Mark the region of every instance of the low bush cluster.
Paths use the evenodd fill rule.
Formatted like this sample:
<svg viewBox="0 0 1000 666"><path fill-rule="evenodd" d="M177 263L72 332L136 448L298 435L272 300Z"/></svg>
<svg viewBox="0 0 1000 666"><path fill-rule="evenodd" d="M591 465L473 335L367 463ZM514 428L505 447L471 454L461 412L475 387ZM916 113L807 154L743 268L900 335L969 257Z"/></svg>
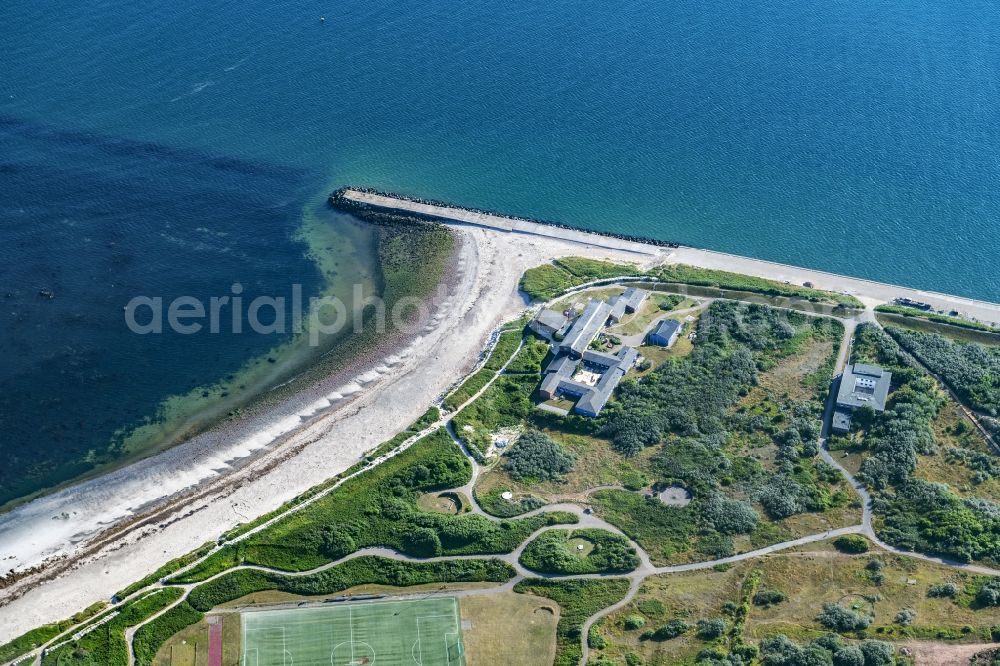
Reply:
<svg viewBox="0 0 1000 666"><path fill-rule="evenodd" d="M937 333L923 332L889 326L886 331L904 348L944 380L964 402L974 409L996 417L1000 412L1000 349L969 342L957 342Z"/></svg>
<svg viewBox="0 0 1000 666"><path fill-rule="evenodd" d="M870 547L868 540L861 535L853 534L849 534L837 538L833 544L839 551L850 554L859 554L867 552Z"/></svg>
<svg viewBox="0 0 1000 666"><path fill-rule="evenodd" d="M848 644L835 634L827 634L805 645L800 645L783 635L763 640L760 647L761 665L766 666L843 666L887 666L895 662L895 649L890 643L876 640L865 640L855 644Z"/></svg>
<svg viewBox="0 0 1000 666"><path fill-rule="evenodd" d="M599 573L624 573L634 570L639 564L638 555L625 538L603 529L588 529L572 530L552 529L542 533L528 544L521 555L520 560L525 567L536 572L565 575ZM582 539L592 544L592 550L585 556L580 556L572 546L571 539Z"/></svg>
<svg viewBox="0 0 1000 666"><path fill-rule="evenodd" d="M1000 579L990 579L983 583L976 592L976 601L980 606L995 607L1000 606Z"/></svg>
<svg viewBox="0 0 1000 666"><path fill-rule="evenodd" d="M933 585L928 588L927 596L931 598L954 598L958 592L958 586L953 583L943 583Z"/></svg>
<svg viewBox="0 0 1000 666"><path fill-rule="evenodd" d="M536 430L529 430L519 437L516 443L505 455L504 468L511 477L518 481L528 480L537 481L544 481L557 479L572 470L575 462L575 456L567 452L557 443L544 433Z"/></svg>
<svg viewBox="0 0 1000 666"><path fill-rule="evenodd" d="M825 627L834 631L841 632L855 631L867 628L874 619L869 615L862 614L836 603L828 602L823 604L822 611L817 617L817 621Z"/></svg>
<svg viewBox="0 0 1000 666"><path fill-rule="evenodd" d="M683 620L675 618L657 628L648 635L648 640L661 641L671 640L690 630L690 625Z"/></svg>
<svg viewBox="0 0 1000 666"><path fill-rule="evenodd" d="M783 602L786 598L785 594L780 591L772 589L761 589L753 596L752 601L754 605L765 607L777 604Z"/></svg>

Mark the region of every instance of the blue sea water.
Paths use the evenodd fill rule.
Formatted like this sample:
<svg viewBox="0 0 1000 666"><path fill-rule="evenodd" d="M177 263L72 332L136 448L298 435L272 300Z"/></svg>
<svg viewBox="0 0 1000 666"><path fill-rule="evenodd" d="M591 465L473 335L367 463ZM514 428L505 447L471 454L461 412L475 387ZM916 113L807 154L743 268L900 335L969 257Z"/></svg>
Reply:
<svg viewBox="0 0 1000 666"><path fill-rule="evenodd" d="M67 429L77 428L80 451L154 409L157 399L224 375L274 342L182 342L153 348L122 331L120 305L138 289L215 291L243 278L265 292L320 280L293 235L304 206L321 210L321 195L338 184L358 184L622 233L629 233L983 299L1000 300L1000 90L1000 10L994 2L735 0L701 3L649 1L453 2L186 0L151 2L9 0L0 6L0 291L9 292L0 329L3 428L16 434L2 448L7 468L47 464L34 452L65 445ZM125 388L138 359L156 368L140 391ZM77 423L59 423L50 415L70 404ZM43 304L35 292L52 286L59 296Z"/></svg>

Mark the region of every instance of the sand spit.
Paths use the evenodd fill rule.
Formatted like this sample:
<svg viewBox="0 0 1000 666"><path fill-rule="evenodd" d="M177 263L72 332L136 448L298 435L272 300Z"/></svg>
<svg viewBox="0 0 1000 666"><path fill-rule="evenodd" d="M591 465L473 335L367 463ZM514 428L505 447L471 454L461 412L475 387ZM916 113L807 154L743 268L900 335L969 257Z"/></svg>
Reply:
<svg viewBox="0 0 1000 666"><path fill-rule="evenodd" d="M870 305L888 302L899 296L928 303L939 309L954 310L981 321L1000 324L1000 304L894 285L730 254L667 243L657 242L611 234L595 234L570 226L509 216L488 211L452 206L439 202L408 198L367 189L343 188L332 195L330 200L341 199L347 202L347 206L372 207L389 211L399 211L466 227L478 227L498 231L508 236L523 236L562 240L567 244L584 247L594 244L626 254L658 253L666 261L700 267L723 270L800 285L810 281L817 289L851 294Z"/></svg>

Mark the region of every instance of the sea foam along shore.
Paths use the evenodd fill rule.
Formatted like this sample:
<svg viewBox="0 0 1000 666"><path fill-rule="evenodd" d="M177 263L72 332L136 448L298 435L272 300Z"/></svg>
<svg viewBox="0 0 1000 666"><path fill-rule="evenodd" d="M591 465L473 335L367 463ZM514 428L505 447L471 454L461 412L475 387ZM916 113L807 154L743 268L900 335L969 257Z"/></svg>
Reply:
<svg viewBox="0 0 1000 666"><path fill-rule="evenodd" d="M362 455L407 426L466 371L472 368L492 330L503 320L514 317L526 307L516 288L522 271L557 256L579 255L651 265L664 259L660 248L637 246L633 252L605 249L596 235L591 246L557 240L503 235L480 229L458 228L452 285L427 329L398 343L398 347L352 382L340 383L276 414L272 421L246 425L238 436L223 438L198 449L184 445L155 458L73 491L45 508L32 511L0 533L0 559L16 553L63 554L66 567L57 578L48 580L45 573L26 576L0 592L0 643L43 623L59 620L141 578L165 562L194 549L237 524L265 513L354 464ZM131 527L102 540L100 534L118 515L134 513L140 506L134 495L168 489L170 483L200 483L194 497L178 503L152 520L135 521ZM225 476L218 473L234 454L249 454L254 447L262 451L241 468ZM335 401L330 409L324 401L348 394L353 400ZM97 551L79 555L95 542L102 542ZM323 409L304 424L301 416Z"/></svg>

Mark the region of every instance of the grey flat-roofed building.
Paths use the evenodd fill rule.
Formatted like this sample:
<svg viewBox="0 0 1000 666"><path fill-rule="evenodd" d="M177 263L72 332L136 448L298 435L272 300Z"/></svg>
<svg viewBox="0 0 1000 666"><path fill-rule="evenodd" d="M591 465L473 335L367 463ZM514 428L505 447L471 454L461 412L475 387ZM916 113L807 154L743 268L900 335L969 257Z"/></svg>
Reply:
<svg viewBox="0 0 1000 666"><path fill-rule="evenodd" d="M573 324L560 345L560 350L575 357L580 357L607 321L611 308L606 302L591 299L581 315Z"/></svg>
<svg viewBox="0 0 1000 666"><path fill-rule="evenodd" d="M660 322L648 336L648 341L652 344L658 345L666 347L671 347L676 341L679 335L681 325L679 321L671 319L665 319Z"/></svg>
<svg viewBox="0 0 1000 666"><path fill-rule="evenodd" d="M530 328L543 337L551 338L564 329L569 322L563 313L550 309L542 309L539 313L529 324Z"/></svg>
<svg viewBox="0 0 1000 666"><path fill-rule="evenodd" d="M885 371L878 367L864 364L848 365L841 378L836 401L837 406L850 411L863 406L870 406L876 411L884 411L891 382L891 373Z"/></svg>
<svg viewBox="0 0 1000 666"><path fill-rule="evenodd" d="M639 310L645 300L649 295L648 291L640 288L630 287L623 292L622 297L625 302L625 313L633 313Z"/></svg>
<svg viewBox="0 0 1000 666"><path fill-rule="evenodd" d="M620 359L619 365L626 371L632 368L638 359L639 353L635 348L629 347L624 347L619 351L618 355Z"/></svg>
<svg viewBox="0 0 1000 666"><path fill-rule="evenodd" d="M620 362L619 356L604 352L587 349L582 355L582 359L585 364L589 364L606 368L616 365Z"/></svg>
<svg viewBox="0 0 1000 666"><path fill-rule="evenodd" d="M578 362L567 355L559 355L551 361L545 370L545 374L539 388L540 393L547 399L552 399L559 393L561 384L564 380L570 380L575 372Z"/></svg>
<svg viewBox="0 0 1000 666"><path fill-rule="evenodd" d="M607 403L617 385L631 367L633 367L638 357L638 352L632 347L623 347L614 358L616 359L615 364L607 368L594 387L580 398L574 407L575 412L585 416L596 417Z"/></svg>
<svg viewBox="0 0 1000 666"><path fill-rule="evenodd" d="M852 366L855 375L863 375L877 378L882 377L885 372L881 367L866 364L857 363Z"/></svg>
<svg viewBox="0 0 1000 666"><path fill-rule="evenodd" d="M596 417L604 407L625 372L618 366L608 369L591 391L581 397L573 408L575 412L585 416Z"/></svg>
<svg viewBox="0 0 1000 666"><path fill-rule="evenodd" d="M586 416L597 416L609 399L620 380L635 363L638 357L638 351L630 347L624 347L615 355L607 354L602 352L586 351L583 361L593 367L598 367L603 371L594 386L572 379L580 362L566 354L562 354L551 361L547 367L539 389L540 394L549 401L559 395L568 395L578 399L573 411Z"/></svg>
<svg viewBox="0 0 1000 666"><path fill-rule="evenodd" d="M545 373L557 373L561 375L572 375L576 368L578 361L566 355L559 355L552 360L546 368Z"/></svg>
<svg viewBox="0 0 1000 666"><path fill-rule="evenodd" d="M539 388L540 394L547 400L553 399L558 393L560 381L565 378L558 373L554 372L546 374L543 378Z"/></svg>
<svg viewBox="0 0 1000 666"><path fill-rule="evenodd" d="M839 409L834 411L832 419L832 428L835 432L846 433L850 431L851 423L851 413L848 411Z"/></svg>

